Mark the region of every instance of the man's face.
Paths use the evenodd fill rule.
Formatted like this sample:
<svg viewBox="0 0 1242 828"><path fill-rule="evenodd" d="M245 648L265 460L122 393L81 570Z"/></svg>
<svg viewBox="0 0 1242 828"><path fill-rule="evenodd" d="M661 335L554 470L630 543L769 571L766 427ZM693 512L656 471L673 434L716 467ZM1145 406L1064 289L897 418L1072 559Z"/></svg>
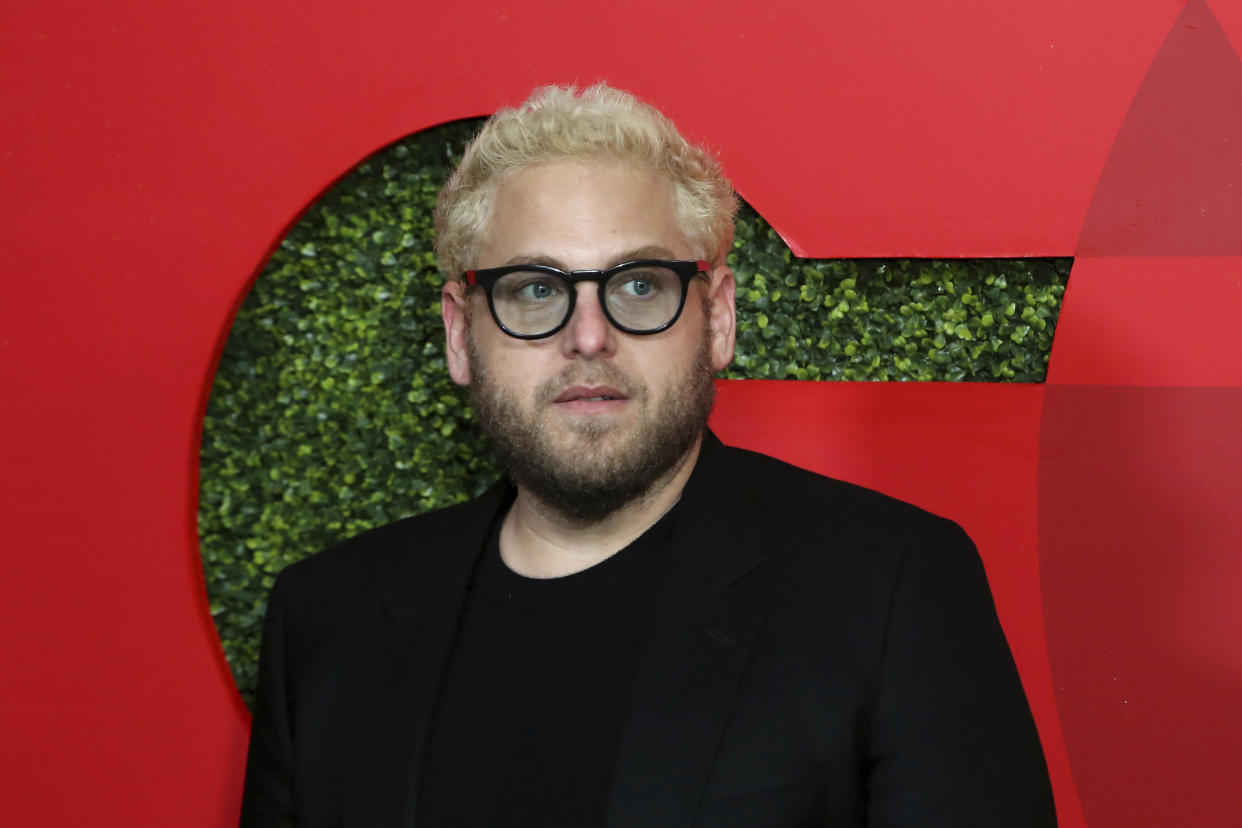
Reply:
<svg viewBox="0 0 1242 828"><path fill-rule="evenodd" d="M653 483L679 466L699 438L712 402L711 374L729 363L733 345L733 282L724 267L692 283L681 318L669 329L646 337L627 334L612 327L601 311L595 284L579 283L574 314L561 332L542 340L519 340L504 333L493 323L482 290L465 291L459 283L445 286L443 298L450 372L455 380L470 387L479 420L517 484L573 521L596 521L648 491ZM495 193L492 219L478 268L520 263L547 264L566 270L600 269L639 258L698 259L676 221L672 187L665 177L648 171L602 162L560 162L525 168L502 182Z"/></svg>

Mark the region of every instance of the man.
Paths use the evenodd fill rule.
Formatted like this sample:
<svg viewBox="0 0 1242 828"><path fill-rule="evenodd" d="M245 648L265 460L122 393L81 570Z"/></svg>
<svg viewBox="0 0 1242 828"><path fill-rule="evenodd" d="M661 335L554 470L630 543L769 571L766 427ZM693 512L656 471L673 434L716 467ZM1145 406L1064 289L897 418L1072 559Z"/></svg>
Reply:
<svg viewBox="0 0 1242 828"><path fill-rule="evenodd" d="M711 374L729 364L734 346L734 281L726 263L736 199L712 156L688 144L657 111L625 94L600 85L581 93L552 87L489 120L440 197L437 222L449 371L471 394L478 417L510 477L473 502L376 529L287 569L272 589L241 821L248 826L902 826L1046 826L1056 824L1040 745L973 546L956 525L884 496L721 445L705 428L712 401Z"/></svg>

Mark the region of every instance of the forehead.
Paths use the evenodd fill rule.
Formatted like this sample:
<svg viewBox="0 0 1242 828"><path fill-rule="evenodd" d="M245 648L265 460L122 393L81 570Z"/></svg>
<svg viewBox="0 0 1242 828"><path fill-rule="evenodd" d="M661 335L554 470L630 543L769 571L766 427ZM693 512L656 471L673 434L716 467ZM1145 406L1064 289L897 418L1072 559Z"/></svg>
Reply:
<svg viewBox="0 0 1242 828"><path fill-rule="evenodd" d="M601 161L568 161L547 163L524 168L508 176L497 186L479 263L480 268L525 262L539 262L571 269L601 268L622 261L631 251L664 251L663 255L674 258L694 258L677 219L673 186L666 175L624 164Z"/></svg>

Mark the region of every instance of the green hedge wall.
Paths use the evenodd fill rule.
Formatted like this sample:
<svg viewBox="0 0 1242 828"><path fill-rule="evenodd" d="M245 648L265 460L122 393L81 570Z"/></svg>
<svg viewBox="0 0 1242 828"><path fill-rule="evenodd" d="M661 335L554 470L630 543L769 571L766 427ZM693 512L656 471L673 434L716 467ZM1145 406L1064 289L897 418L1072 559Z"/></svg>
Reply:
<svg viewBox="0 0 1242 828"><path fill-rule="evenodd" d="M371 157L322 198L280 244L237 315L213 385L203 431L199 520L202 556L213 617L242 695L251 702L266 593L282 567L340 539L388 521L469 498L497 477L497 465L471 424L464 395L446 375L437 294L442 279L433 258L431 216L436 194L479 122L467 120L420 133ZM759 215L746 206L739 217L737 240L730 258L738 280L739 331L737 357L727 377L868 380L1042 381L1070 260L798 260Z"/></svg>

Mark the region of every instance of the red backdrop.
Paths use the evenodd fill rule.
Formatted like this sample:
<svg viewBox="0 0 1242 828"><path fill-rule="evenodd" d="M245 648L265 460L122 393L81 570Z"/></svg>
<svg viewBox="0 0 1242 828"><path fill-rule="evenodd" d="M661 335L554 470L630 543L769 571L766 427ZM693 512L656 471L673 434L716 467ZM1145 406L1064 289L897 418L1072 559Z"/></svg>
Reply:
<svg viewBox="0 0 1242 828"><path fill-rule="evenodd" d="M1231 0L1046 0L959 5L927 0L628 3L596 8L565 0L441 3L377 0L364 2L58 3L11 2L0 35L0 236L4 279L0 302L0 665L0 824L224 826L235 822L247 726L205 607L195 527L199 423L215 360L234 308L270 247L318 192L368 153L409 132L518 101L537 83L607 79L657 103L691 135L716 147L740 190L803 256L1076 256L1046 385L723 383L715 426L725 439L882 489L958 518L978 541L1048 752L1064 826L1235 825L1236 758L1242 751L1242 505L1242 87L1242 2Z"/></svg>

